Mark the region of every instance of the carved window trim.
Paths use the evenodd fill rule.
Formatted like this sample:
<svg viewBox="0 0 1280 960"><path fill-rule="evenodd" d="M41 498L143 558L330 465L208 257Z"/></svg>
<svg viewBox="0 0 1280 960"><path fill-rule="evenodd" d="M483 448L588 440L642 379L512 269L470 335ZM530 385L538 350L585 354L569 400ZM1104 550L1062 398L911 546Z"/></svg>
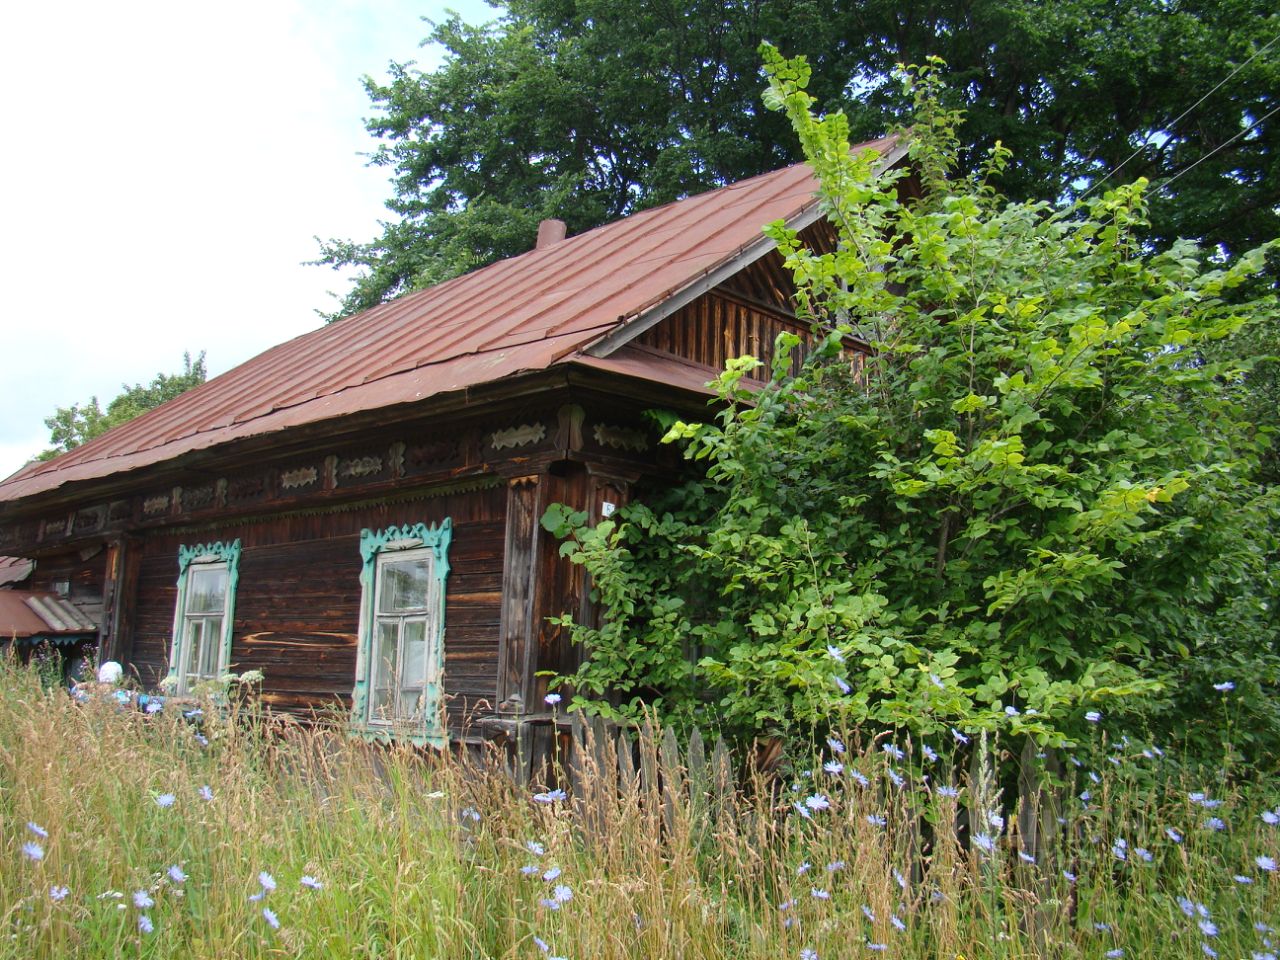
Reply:
<svg viewBox="0 0 1280 960"><path fill-rule="evenodd" d="M443 687L446 583L449 571L448 552L452 536L451 518L446 518L438 524L429 525L422 523L361 531L360 546L362 565L360 576L361 594L355 681L352 697L351 727L360 734L380 739L398 738L422 745L445 747L448 741L447 727L443 718ZM427 602L429 607L423 708L421 723L413 725L375 722L370 717L371 674L374 663L374 638L379 617L377 607L382 561L392 561L402 557L409 559L422 558L430 567Z"/></svg>
<svg viewBox="0 0 1280 960"><path fill-rule="evenodd" d="M213 680L227 672L229 666L241 550L240 539L227 543L220 541L189 546L180 545L178 549L179 572L168 674L164 685L180 696L191 692L181 667L188 652L187 647L189 640L187 624L193 615L188 609L188 588L192 566L202 569L225 569L227 578L216 671L208 679Z"/></svg>

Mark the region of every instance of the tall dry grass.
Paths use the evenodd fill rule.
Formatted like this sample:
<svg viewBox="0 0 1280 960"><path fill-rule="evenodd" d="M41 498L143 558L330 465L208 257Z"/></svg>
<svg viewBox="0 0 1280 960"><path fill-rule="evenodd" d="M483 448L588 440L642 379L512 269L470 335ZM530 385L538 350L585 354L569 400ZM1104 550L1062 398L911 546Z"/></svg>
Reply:
<svg viewBox="0 0 1280 960"><path fill-rule="evenodd" d="M665 785L621 782L609 750L589 754L574 797L535 799L492 763L425 759L413 751L370 746L335 729L305 728L243 710L204 717L204 733L178 715L145 716L107 700L76 705L61 691L44 692L31 672L0 670L0 957L240 957L642 958L959 957L1267 957L1280 902L1280 882L1268 867L1278 848L1270 794L1189 782L1164 759L1127 744L1067 768L1072 782L1060 815L1041 815L1034 844L989 777L968 777L917 750L897 759L880 739L838 754L831 746L789 781L759 779L726 797L683 786L675 757L664 753ZM961 843L967 821L978 841Z"/></svg>

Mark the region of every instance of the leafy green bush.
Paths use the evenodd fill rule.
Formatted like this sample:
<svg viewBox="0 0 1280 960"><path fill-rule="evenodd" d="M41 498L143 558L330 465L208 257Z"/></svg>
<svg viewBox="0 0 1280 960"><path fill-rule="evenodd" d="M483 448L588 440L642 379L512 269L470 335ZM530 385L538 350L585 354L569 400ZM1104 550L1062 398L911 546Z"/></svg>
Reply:
<svg viewBox="0 0 1280 960"><path fill-rule="evenodd" d="M1249 357L1206 360L1206 348L1228 342L1243 326L1276 317L1274 299L1234 302L1231 294L1262 267L1267 247L1224 265L1185 242L1155 253L1140 242L1147 185L1141 181L1066 211L1041 203L1007 203L985 184L1009 156L998 146L979 176L951 180L958 114L943 108L937 63L904 72L918 107L909 148L926 197L915 204L899 199L898 174L876 174L874 153L851 154L845 117L813 115L806 65L765 48L769 108L786 111L820 180L819 203L839 234L835 252L814 254L781 221L768 227L798 285L797 308L818 341L799 376L786 374L796 336L781 337L771 382L759 393L743 386L753 358L735 359L714 385L722 404L712 423L671 422L666 437L706 472L674 493L629 507L592 529L561 508L544 518L590 575L609 618L600 628L572 625L592 656L571 678L579 706L607 710L596 698L615 691L624 715L655 702L669 719L689 718L710 698L723 721L741 735L869 723L931 734L955 725L967 731L1006 729L1058 744L1078 736L1090 707L1144 712L1151 723L1175 720L1188 701L1181 679L1196 674L1193 696L1213 692L1205 679L1250 671L1262 699L1273 693L1277 658L1274 616L1260 596L1277 502L1254 478L1262 439L1241 412L1239 390ZM1258 735L1274 745L1280 726L1272 710ZM852 363L852 337L871 345L863 362Z"/></svg>

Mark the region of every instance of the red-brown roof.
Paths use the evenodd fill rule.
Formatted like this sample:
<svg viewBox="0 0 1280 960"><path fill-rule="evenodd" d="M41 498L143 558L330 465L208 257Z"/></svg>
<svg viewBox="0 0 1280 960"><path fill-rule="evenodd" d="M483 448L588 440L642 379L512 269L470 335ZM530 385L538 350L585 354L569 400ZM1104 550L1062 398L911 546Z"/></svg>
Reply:
<svg viewBox="0 0 1280 960"><path fill-rule="evenodd" d="M690 286L762 241L761 226L778 219L794 219L813 205L816 183L808 166L799 164L647 211L419 291L278 345L158 408L52 460L30 465L0 483L0 503L50 491L68 483L98 478L163 462L193 451L355 413L415 402L518 374L584 358L581 351L603 335ZM885 153L899 145L894 137L861 145Z"/></svg>

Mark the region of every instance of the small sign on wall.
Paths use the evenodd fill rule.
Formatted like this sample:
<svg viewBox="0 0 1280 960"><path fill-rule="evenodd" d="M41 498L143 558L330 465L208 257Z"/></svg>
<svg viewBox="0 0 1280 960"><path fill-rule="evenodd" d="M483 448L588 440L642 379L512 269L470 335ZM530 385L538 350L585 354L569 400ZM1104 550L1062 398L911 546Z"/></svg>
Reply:
<svg viewBox="0 0 1280 960"><path fill-rule="evenodd" d="M616 503L607 500L602 502L601 507L601 514L603 518L607 518L613 515L617 508Z"/></svg>

